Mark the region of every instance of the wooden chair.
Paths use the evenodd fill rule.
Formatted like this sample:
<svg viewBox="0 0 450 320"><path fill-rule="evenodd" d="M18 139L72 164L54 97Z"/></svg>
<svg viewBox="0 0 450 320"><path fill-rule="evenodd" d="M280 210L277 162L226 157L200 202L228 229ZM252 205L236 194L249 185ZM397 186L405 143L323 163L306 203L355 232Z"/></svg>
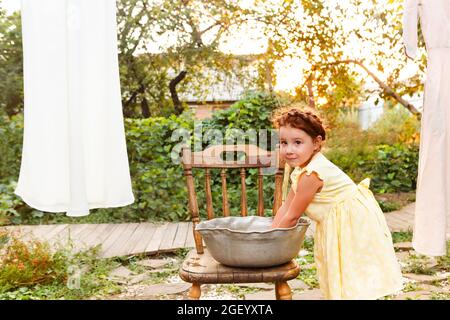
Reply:
<svg viewBox="0 0 450 320"><path fill-rule="evenodd" d="M280 159L277 151L269 152L252 145L220 145L209 147L203 151L193 152L188 148L183 148L183 155L182 162L187 183L189 202L189 209L192 216L194 238L196 248L189 252L179 271L180 278L192 284L189 294L189 299L199 299L201 295L201 284L249 283L268 282L275 282L276 299L283 300L292 300L292 293L287 281L297 277L300 270L298 264L294 261L278 266L266 268L239 268L226 266L219 263L209 254L208 249L204 247L201 235L195 228L200 221L198 203L192 171L193 168L201 168L205 170L205 180L206 208L208 220L215 217L213 207L211 188L211 169L220 169L222 188L222 211L224 216L230 216L226 183L227 169L238 170L241 178L242 192L240 214L247 217L246 175L246 169L253 168L258 168L257 186L258 192L257 214L262 217L264 212L263 189L263 177L262 168L271 166L271 161L276 160L275 187L274 201L272 211L274 216L282 203L282 195L284 164ZM246 156L244 161L224 161L221 156L225 152L244 152Z"/></svg>

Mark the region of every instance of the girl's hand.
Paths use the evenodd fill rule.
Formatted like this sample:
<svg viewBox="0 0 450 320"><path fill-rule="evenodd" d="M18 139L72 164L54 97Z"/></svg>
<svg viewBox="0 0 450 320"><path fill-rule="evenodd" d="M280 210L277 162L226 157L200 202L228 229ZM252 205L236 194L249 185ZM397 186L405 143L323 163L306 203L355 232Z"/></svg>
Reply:
<svg viewBox="0 0 450 320"><path fill-rule="evenodd" d="M272 223L271 227L274 228L279 224L281 220L284 216L289 208L290 205L295 195L295 194L291 187L289 194L285 201L282 205L277 211Z"/></svg>

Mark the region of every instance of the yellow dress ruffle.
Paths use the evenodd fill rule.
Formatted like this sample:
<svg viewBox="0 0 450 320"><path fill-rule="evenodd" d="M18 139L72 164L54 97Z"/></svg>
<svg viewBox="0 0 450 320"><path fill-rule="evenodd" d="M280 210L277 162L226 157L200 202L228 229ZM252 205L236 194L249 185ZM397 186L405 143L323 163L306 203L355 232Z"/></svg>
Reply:
<svg viewBox="0 0 450 320"><path fill-rule="evenodd" d="M304 173L309 175L314 171L324 183L321 191L317 193L305 212L307 216L315 222L316 226L314 238L314 255L320 287L326 299L376 299L400 291L404 285L400 266L395 255L391 235L382 211L369 188L370 179L366 178L357 185L341 170L319 152L315 155L305 168L295 167L291 174L291 186L296 193L298 179Z"/></svg>

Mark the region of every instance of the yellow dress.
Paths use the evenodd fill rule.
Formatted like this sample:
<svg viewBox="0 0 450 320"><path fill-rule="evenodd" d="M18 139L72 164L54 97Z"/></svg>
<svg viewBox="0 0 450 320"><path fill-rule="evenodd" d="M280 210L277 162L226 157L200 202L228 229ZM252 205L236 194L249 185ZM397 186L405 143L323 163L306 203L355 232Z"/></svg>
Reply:
<svg viewBox="0 0 450 320"><path fill-rule="evenodd" d="M298 179L302 173L309 175L315 171L323 182L323 188L316 195L305 211L306 215L316 223L314 238L314 255L320 287L326 299L376 299L400 291L403 286L403 281L400 266L395 255L391 234L386 222L382 211L369 188L370 179L366 178L357 185L340 169L320 152L315 154L309 164L305 168L296 167L290 175L292 188L296 192Z"/></svg>

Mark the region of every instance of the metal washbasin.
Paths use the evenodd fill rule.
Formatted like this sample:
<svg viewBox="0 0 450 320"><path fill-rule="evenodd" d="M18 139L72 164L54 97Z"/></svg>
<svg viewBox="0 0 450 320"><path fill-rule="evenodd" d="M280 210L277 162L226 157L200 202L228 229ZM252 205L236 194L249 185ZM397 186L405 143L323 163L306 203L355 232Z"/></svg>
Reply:
<svg viewBox="0 0 450 320"><path fill-rule="evenodd" d="M281 228L271 229L273 218L256 216L248 216L246 217L223 217L201 222L196 226L196 230L200 232L209 251L213 258L225 265L237 267L266 267L279 265L290 261L297 256L302 246L305 235L310 222L304 219L299 219L297 225L289 228Z"/></svg>

